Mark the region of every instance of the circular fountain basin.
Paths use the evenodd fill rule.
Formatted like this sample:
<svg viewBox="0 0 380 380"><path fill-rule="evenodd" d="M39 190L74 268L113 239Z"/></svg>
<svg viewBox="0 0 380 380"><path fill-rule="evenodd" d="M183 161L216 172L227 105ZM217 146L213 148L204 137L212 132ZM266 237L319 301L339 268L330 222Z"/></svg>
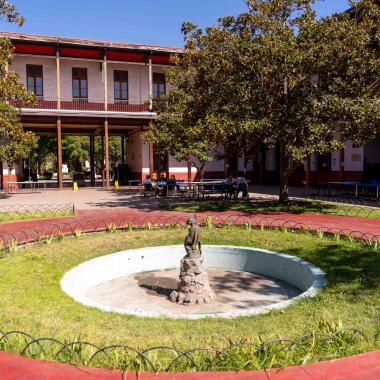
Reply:
<svg viewBox="0 0 380 380"><path fill-rule="evenodd" d="M208 305L184 306L170 302L168 295L177 285L180 260L185 255L183 246L166 246L135 249L111 254L82 263L65 274L61 281L62 290L77 301L87 306L99 308L104 311L147 317L157 317L198 319L208 317L230 318L242 316L256 315L287 306L302 299L314 297L325 283L325 273L310 263L297 257L255 248L228 246L209 246L202 246L202 253L209 271L210 284L217 296L216 302Z"/></svg>

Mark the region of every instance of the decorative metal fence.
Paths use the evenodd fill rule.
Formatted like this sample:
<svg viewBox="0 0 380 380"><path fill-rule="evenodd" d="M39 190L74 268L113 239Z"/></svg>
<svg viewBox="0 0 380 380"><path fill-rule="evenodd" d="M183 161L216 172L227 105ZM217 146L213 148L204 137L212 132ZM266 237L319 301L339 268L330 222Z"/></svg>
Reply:
<svg viewBox="0 0 380 380"><path fill-rule="evenodd" d="M32 219L54 217L61 217L71 215L75 213L74 203L68 203L66 204L28 204L0 205L0 222L13 221L17 220Z"/></svg>
<svg viewBox="0 0 380 380"><path fill-rule="evenodd" d="M315 361L325 358L339 358L352 353L351 349L353 344L362 345L362 350L374 348L380 344L380 320L370 320L357 327L338 328L328 325L326 329L318 329L295 338L284 337L267 340L257 337L252 340L247 340L228 344L228 346L222 348L208 347L198 347L184 350L179 347L159 346L143 349L124 344L116 344L101 346L85 341L78 340L72 341L62 341L49 337L38 338L28 333L16 330L7 332L0 330L0 349L15 352L21 355L35 358L55 360L71 364L79 364L88 366L118 369L127 371L136 370L155 372L184 371L214 371L260 369L275 368Z"/></svg>
<svg viewBox="0 0 380 380"><path fill-rule="evenodd" d="M152 217L148 215L134 215L129 216L124 213L113 213L112 216L106 215L101 218L92 218L77 220L60 221L42 224L35 227L27 227L17 231L0 233L0 247L5 248L10 246L21 245L37 242L44 238L50 238L74 235L79 232L84 233L99 232L113 230L123 230L147 228L148 229L173 227L186 225L187 216L183 214L179 216L164 213L160 216ZM202 214L197 217L198 223L208 226L212 225L216 227L231 226L231 225L240 226L247 228L267 228L299 231L303 232L308 231L312 233L330 235L360 240L368 244L375 244L377 247L380 240L380 233L373 233L350 229L325 226L319 226L315 224L310 224L262 215L218 215L212 214L208 215Z"/></svg>

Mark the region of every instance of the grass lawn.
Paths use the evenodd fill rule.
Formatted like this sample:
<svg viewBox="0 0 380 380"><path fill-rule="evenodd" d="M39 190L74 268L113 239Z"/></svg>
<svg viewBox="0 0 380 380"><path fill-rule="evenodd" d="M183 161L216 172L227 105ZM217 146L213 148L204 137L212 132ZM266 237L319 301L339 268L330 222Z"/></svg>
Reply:
<svg viewBox="0 0 380 380"><path fill-rule="evenodd" d="M245 341L255 343L281 337L296 338L310 331L329 335L342 325L356 327L366 321L380 318L380 253L373 248L359 243L287 231L251 230L233 227L203 229L203 244L217 244L259 247L302 257L314 263L327 273L328 285L316 298L300 302L282 310L273 311L265 315L226 320L219 319L187 320L151 319L107 313L80 305L61 291L59 282L66 271L87 260L121 250L147 246L182 244L185 229L139 230L69 237L48 244L40 243L4 255L0 260L0 329L4 331L21 330L29 333L36 337L52 337L65 342L80 340L103 346L114 344L126 344L139 349L155 346L173 346L183 350L195 347L212 347L220 349L233 343ZM329 342L317 336L309 338L302 349L297 346L281 345L286 348L279 350L280 343L272 345L266 350L254 351L254 346L234 348L228 356L217 356L213 353L198 352L193 354L197 368L184 356L170 369L183 370L205 369L224 370L255 369L303 363L358 353L379 347L373 340L376 329L370 324L364 330L372 342L367 342L358 334L347 332L339 333ZM35 344L24 353L31 356L113 368L152 369L142 360L128 361L133 355L123 350L99 355L89 364L88 359L95 350L90 347L73 346L70 356L66 351L57 356L60 346L48 345L42 342L45 353ZM168 364L176 355L172 350L148 353L149 358L159 370L165 370ZM0 341L0 349L21 352L26 340L15 335Z"/></svg>
<svg viewBox="0 0 380 380"><path fill-rule="evenodd" d="M267 201L261 201L257 202L251 201L246 202L226 201L202 202L183 204L174 204L166 206L169 210L178 211L196 212L207 211L241 211L249 213L258 212L288 212L298 214L302 213L323 214L328 214L344 216L362 217L376 219L380 219L380 208L371 208L362 206L350 205L345 205L332 202L324 202L309 200L293 200L288 206L280 205L275 202Z"/></svg>
<svg viewBox="0 0 380 380"><path fill-rule="evenodd" d="M24 220L33 220L50 218L54 218L70 216L74 215L74 211L71 209L54 210L44 211L20 211L4 212L0 212L0 223L3 223Z"/></svg>

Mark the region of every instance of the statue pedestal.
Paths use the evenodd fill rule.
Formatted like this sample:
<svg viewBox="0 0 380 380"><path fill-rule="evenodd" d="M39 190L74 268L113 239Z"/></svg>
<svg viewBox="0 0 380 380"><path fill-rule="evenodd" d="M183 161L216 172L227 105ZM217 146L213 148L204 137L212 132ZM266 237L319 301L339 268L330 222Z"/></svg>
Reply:
<svg viewBox="0 0 380 380"><path fill-rule="evenodd" d="M203 257L190 259L186 256L181 261L181 265L178 290L173 291L170 295L170 300L179 304L187 305L191 306L192 305L208 303L212 303L216 298L215 294L211 288L209 282L207 270L206 265L205 267Z"/></svg>

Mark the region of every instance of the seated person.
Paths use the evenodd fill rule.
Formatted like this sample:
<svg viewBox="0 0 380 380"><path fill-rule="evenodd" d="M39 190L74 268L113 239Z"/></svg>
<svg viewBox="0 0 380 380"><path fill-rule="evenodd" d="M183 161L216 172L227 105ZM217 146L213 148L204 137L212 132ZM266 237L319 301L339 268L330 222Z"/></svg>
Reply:
<svg viewBox="0 0 380 380"><path fill-rule="evenodd" d="M142 183L144 187L144 194L146 197L146 193L149 191L155 191L154 188L153 183L151 179L150 175L147 175L145 179L144 179Z"/></svg>
<svg viewBox="0 0 380 380"><path fill-rule="evenodd" d="M229 175L228 179L227 177L226 188L226 192L229 198L230 199L231 199L233 195L235 197L237 194L237 190L236 179L231 175Z"/></svg>
<svg viewBox="0 0 380 380"><path fill-rule="evenodd" d="M175 190L177 182L176 178L173 174L167 182L168 190L169 192Z"/></svg>
<svg viewBox="0 0 380 380"><path fill-rule="evenodd" d="M248 197L248 184L246 179L241 173L236 179L236 197L238 197L239 193L242 192L242 198L244 198Z"/></svg>
<svg viewBox="0 0 380 380"><path fill-rule="evenodd" d="M159 196L161 195L166 197L168 188L167 185L167 181L164 175L162 174L161 174L157 181L156 188L156 195Z"/></svg>

